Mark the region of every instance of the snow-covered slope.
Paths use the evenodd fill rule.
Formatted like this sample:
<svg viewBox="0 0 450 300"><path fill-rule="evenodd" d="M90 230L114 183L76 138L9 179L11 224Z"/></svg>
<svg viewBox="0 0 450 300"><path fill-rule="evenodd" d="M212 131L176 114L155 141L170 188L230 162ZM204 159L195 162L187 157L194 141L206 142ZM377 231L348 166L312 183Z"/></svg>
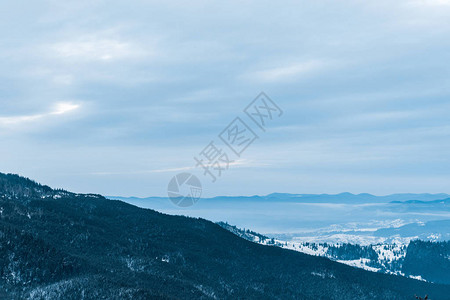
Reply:
<svg viewBox="0 0 450 300"><path fill-rule="evenodd" d="M396 243L392 244L386 244L360 245L345 243L322 243L300 242L285 241L264 236L248 230L242 230L226 223L220 222L218 224L237 235L248 240L262 244L276 246L316 256L320 256L327 257L333 260L352 266L375 272L380 272L401 275L401 266L406 254L407 244Z"/></svg>

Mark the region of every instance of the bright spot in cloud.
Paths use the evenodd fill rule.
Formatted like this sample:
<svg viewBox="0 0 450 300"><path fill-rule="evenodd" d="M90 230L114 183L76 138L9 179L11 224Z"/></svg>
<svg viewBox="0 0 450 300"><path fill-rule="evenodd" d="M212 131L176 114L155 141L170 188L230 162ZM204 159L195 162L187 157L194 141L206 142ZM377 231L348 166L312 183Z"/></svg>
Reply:
<svg viewBox="0 0 450 300"><path fill-rule="evenodd" d="M57 103L55 107L55 110L50 114L63 114L79 108L80 105L76 104L68 103Z"/></svg>
<svg viewBox="0 0 450 300"><path fill-rule="evenodd" d="M11 125L17 125L28 122L42 120L49 116L54 115L61 115L77 109L81 106L80 105L66 102L58 102L54 107L54 109L49 112L45 113L36 114L30 115L12 116L4 117L0 117L0 125L6 126Z"/></svg>

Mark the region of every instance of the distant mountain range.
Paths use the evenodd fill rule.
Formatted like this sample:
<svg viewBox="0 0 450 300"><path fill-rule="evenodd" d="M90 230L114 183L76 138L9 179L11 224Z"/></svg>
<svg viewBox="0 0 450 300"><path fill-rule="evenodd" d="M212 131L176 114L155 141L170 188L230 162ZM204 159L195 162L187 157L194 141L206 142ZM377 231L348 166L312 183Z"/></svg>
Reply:
<svg viewBox="0 0 450 300"><path fill-rule="evenodd" d="M311 203L347 203L351 204L400 202L405 201L432 201L450 198L450 195L444 193L432 194L427 193L417 194L408 193L387 195L385 196L376 196L368 193L354 194L346 192L345 193L335 194L300 194L278 193L274 193L264 196L220 196L208 198L204 198L199 201L205 202L226 201L230 202L235 201L243 201L247 202L252 201L262 202L266 201L270 202L275 201L284 202ZM165 197L148 197L144 198L132 197L108 196L108 198L120 200L127 202L135 202L137 203L169 201L169 199Z"/></svg>
<svg viewBox="0 0 450 300"><path fill-rule="evenodd" d="M139 208L120 201L109 200L99 195L85 195L52 189L16 175L0 174L0 299L279 299L414 299L414 295L429 295L431 299L450 299L450 286L430 283L402 277L365 271L326 259L276 247L260 245L246 240L209 221L186 217L165 215L152 210Z"/></svg>
<svg viewBox="0 0 450 300"><path fill-rule="evenodd" d="M407 244L412 239L437 240L444 241L450 239L450 234L447 226L417 226L429 222L434 222L450 220L449 194L396 194L385 196L376 196L369 194L359 194L343 193L335 195L287 194L275 193L264 196L238 197L217 197L200 199L193 207L181 208L174 206L169 199L163 197L143 198L130 198L112 197L140 207L153 209L170 214L200 217L217 222L226 221L241 228L249 228L257 232L286 241L306 241L314 243L345 243L369 245L383 243L396 243ZM395 229L411 223L405 229ZM406 230L407 228L418 230Z"/></svg>

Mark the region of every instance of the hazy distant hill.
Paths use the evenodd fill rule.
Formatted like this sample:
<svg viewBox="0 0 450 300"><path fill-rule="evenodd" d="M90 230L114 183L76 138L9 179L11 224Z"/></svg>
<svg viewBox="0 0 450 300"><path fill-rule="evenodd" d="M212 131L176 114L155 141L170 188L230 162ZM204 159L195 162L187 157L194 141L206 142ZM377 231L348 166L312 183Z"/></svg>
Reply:
<svg viewBox="0 0 450 300"><path fill-rule="evenodd" d="M395 276L373 273L343 265L329 260L275 247L259 245L240 238L217 225L206 220L166 215L150 210L143 209L118 201L108 200L98 195L81 195L59 190L54 190L17 176L0 174L0 298L8 299L242 299L414 299L413 294L428 295L433 299L450 299L450 286L427 283Z"/></svg>
<svg viewBox="0 0 450 300"><path fill-rule="evenodd" d="M438 220L424 223L413 223L402 226L395 228L387 228L379 229L373 233L376 236L391 236L408 237L413 236L417 239L430 240L428 239L437 240L450 240L450 220Z"/></svg>
<svg viewBox="0 0 450 300"><path fill-rule="evenodd" d="M410 193L386 195L387 196L376 196L368 193L356 194L349 193L331 194L300 194L278 193L274 193L264 196L221 196L210 198L204 198L200 201L207 203L222 202L250 202L254 201L259 202L271 202L275 201L284 202L309 203L346 203L350 204L377 203L399 202L412 200L419 201L432 201L450 198L450 195L444 193L434 194L422 193L424 194L414 194ZM138 203L161 203L162 201L165 203L170 203L169 199L165 197L149 197L145 198L110 196L107 198L122 200L126 202Z"/></svg>
<svg viewBox="0 0 450 300"><path fill-rule="evenodd" d="M204 218L215 222L226 221L241 228L249 228L257 232L286 241L307 241L313 243L348 243L365 245L381 243L408 244L410 240L419 238L423 239L444 241L450 239L450 231L443 226L441 230L427 226L423 228L416 225L442 220L450 219L450 207L447 194L398 194L387 196L376 196L368 194L360 194L356 195L348 193L333 195L310 195L282 194L278 193L265 196L239 197L220 197L200 199L195 205L187 208L181 208L173 205L169 199L163 197L141 198L116 198L139 207L154 209L169 214ZM410 229L408 234L401 234L395 229L407 224L412 224L410 228L417 228L417 233Z"/></svg>

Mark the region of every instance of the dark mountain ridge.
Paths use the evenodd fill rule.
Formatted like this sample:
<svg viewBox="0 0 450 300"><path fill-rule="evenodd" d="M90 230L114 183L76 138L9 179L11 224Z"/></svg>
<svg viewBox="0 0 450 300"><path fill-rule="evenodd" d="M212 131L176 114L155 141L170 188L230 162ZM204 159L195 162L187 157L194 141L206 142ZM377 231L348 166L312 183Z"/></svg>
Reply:
<svg viewBox="0 0 450 300"><path fill-rule="evenodd" d="M0 197L4 199L24 201L28 201L38 199L69 197L75 198L79 197L100 198L105 199L103 196L95 194L77 194L61 189L53 189L46 185L40 184L28 178L13 174L8 174L0 173Z"/></svg>
<svg viewBox="0 0 450 300"><path fill-rule="evenodd" d="M414 299L414 294L422 295L429 294L431 299L450 299L450 286L429 283L395 276L373 273L343 265L329 260L275 247L259 245L240 238L216 224L202 219L165 215L152 210L139 208L120 201L108 200L102 196L76 194L61 190L55 190L16 175L0 174L0 299L245 299Z"/></svg>

